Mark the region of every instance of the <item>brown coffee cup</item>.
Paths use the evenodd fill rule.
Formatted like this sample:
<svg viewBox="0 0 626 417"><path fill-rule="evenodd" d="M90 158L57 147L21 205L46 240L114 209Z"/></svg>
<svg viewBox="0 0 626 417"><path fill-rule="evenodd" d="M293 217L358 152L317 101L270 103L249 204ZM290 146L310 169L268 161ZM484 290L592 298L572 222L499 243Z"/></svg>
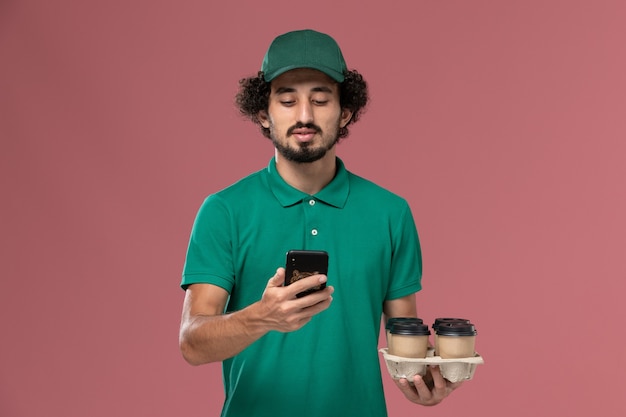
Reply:
<svg viewBox="0 0 626 417"><path fill-rule="evenodd" d="M437 340L436 354L444 359L457 358L466 358L475 356L475 342L477 333L474 325L470 323L456 322L441 323L437 328L436 332Z"/></svg>
<svg viewBox="0 0 626 417"><path fill-rule="evenodd" d="M390 337L391 343L388 348L388 353L396 356L408 358L426 358L428 347L428 340L430 333L428 326L422 323L414 322L404 322L400 321L392 324L390 331Z"/></svg>
<svg viewBox="0 0 626 417"><path fill-rule="evenodd" d="M386 338L388 349L390 346L392 338L390 332L392 325L399 322L405 322L423 324L423 320L419 318L411 317L393 317L388 319L385 327L386 333Z"/></svg>
<svg viewBox="0 0 626 417"><path fill-rule="evenodd" d="M435 355L439 355L438 341L438 337L437 330L439 325L447 323L454 323L458 322L470 324L470 320L462 318L441 317L435 319L434 324L433 322L432 327L434 334L434 339Z"/></svg>

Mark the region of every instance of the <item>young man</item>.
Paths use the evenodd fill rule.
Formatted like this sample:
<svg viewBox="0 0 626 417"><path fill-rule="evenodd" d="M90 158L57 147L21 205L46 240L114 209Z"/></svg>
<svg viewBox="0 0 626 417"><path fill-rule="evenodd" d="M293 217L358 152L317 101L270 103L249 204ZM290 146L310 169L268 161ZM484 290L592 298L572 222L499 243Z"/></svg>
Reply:
<svg viewBox="0 0 626 417"><path fill-rule="evenodd" d="M407 201L350 172L336 155L336 143L348 134L347 126L357 121L368 100L367 86L358 72L348 71L339 47L329 35L305 29L278 36L267 50L259 76L242 80L237 100L241 111L259 125L264 136L272 140L276 152L266 168L207 198L199 210L191 235L182 281L186 293L180 331L180 347L185 360L195 365L222 360L226 396L222 416L385 416L386 410L377 348L381 317L416 317L415 293L421 289L421 252L413 218ZM312 275L285 287L285 253L292 249L327 250L330 261L327 275ZM411 383L405 379L395 382L409 400L422 405L436 405L458 386L443 379L437 368L432 368L429 385L417 375ZM299 298L295 295L322 283L327 283L326 288Z"/></svg>

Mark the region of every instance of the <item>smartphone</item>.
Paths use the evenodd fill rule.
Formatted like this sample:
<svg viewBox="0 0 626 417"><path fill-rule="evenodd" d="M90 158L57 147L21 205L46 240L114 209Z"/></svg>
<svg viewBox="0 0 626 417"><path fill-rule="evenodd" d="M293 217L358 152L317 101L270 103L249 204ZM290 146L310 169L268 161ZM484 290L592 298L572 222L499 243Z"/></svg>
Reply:
<svg viewBox="0 0 626 417"><path fill-rule="evenodd" d="M326 275L328 270L328 252L319 250L289 250L286 255L285 278L285 287L298 280L312 275L321 274ZM297 294L296 297L301 297L316 291L322 290L326 287L326 283L324 283Z"/></svg>

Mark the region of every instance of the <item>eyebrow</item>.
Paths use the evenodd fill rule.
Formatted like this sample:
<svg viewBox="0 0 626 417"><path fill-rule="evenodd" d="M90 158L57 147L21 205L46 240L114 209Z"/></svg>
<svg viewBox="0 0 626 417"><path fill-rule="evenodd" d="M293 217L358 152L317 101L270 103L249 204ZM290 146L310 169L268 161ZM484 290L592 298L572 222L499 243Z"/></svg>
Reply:
<svg viewBox="0 0 626 417"><path fill-rule="evenodd" d="M277 87L275 94L279 95L285 93L292 93L296 91L296 89L292 87L279 87L278 89ZM313 92L320 92L331 93L333 92L331 88L326 86L317 86L319 87L314 87L310 90Z"/></svg>

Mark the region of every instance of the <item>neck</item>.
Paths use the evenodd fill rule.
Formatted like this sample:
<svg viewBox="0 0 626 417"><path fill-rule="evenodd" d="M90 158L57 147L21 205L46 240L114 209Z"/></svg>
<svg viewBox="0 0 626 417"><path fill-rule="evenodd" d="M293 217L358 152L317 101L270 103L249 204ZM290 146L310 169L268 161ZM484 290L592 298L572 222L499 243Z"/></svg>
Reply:
<svg viewBox="0 0 626 417"><path fill-rule="evenodd" d="M276 151L275 153L276 167L278 172L285 182L302 192L312 195L318 192L331 182L335 175L336 171L336 166L335 153L330 151L320 160L310 163L296 163L286 159Z"/></svg>

